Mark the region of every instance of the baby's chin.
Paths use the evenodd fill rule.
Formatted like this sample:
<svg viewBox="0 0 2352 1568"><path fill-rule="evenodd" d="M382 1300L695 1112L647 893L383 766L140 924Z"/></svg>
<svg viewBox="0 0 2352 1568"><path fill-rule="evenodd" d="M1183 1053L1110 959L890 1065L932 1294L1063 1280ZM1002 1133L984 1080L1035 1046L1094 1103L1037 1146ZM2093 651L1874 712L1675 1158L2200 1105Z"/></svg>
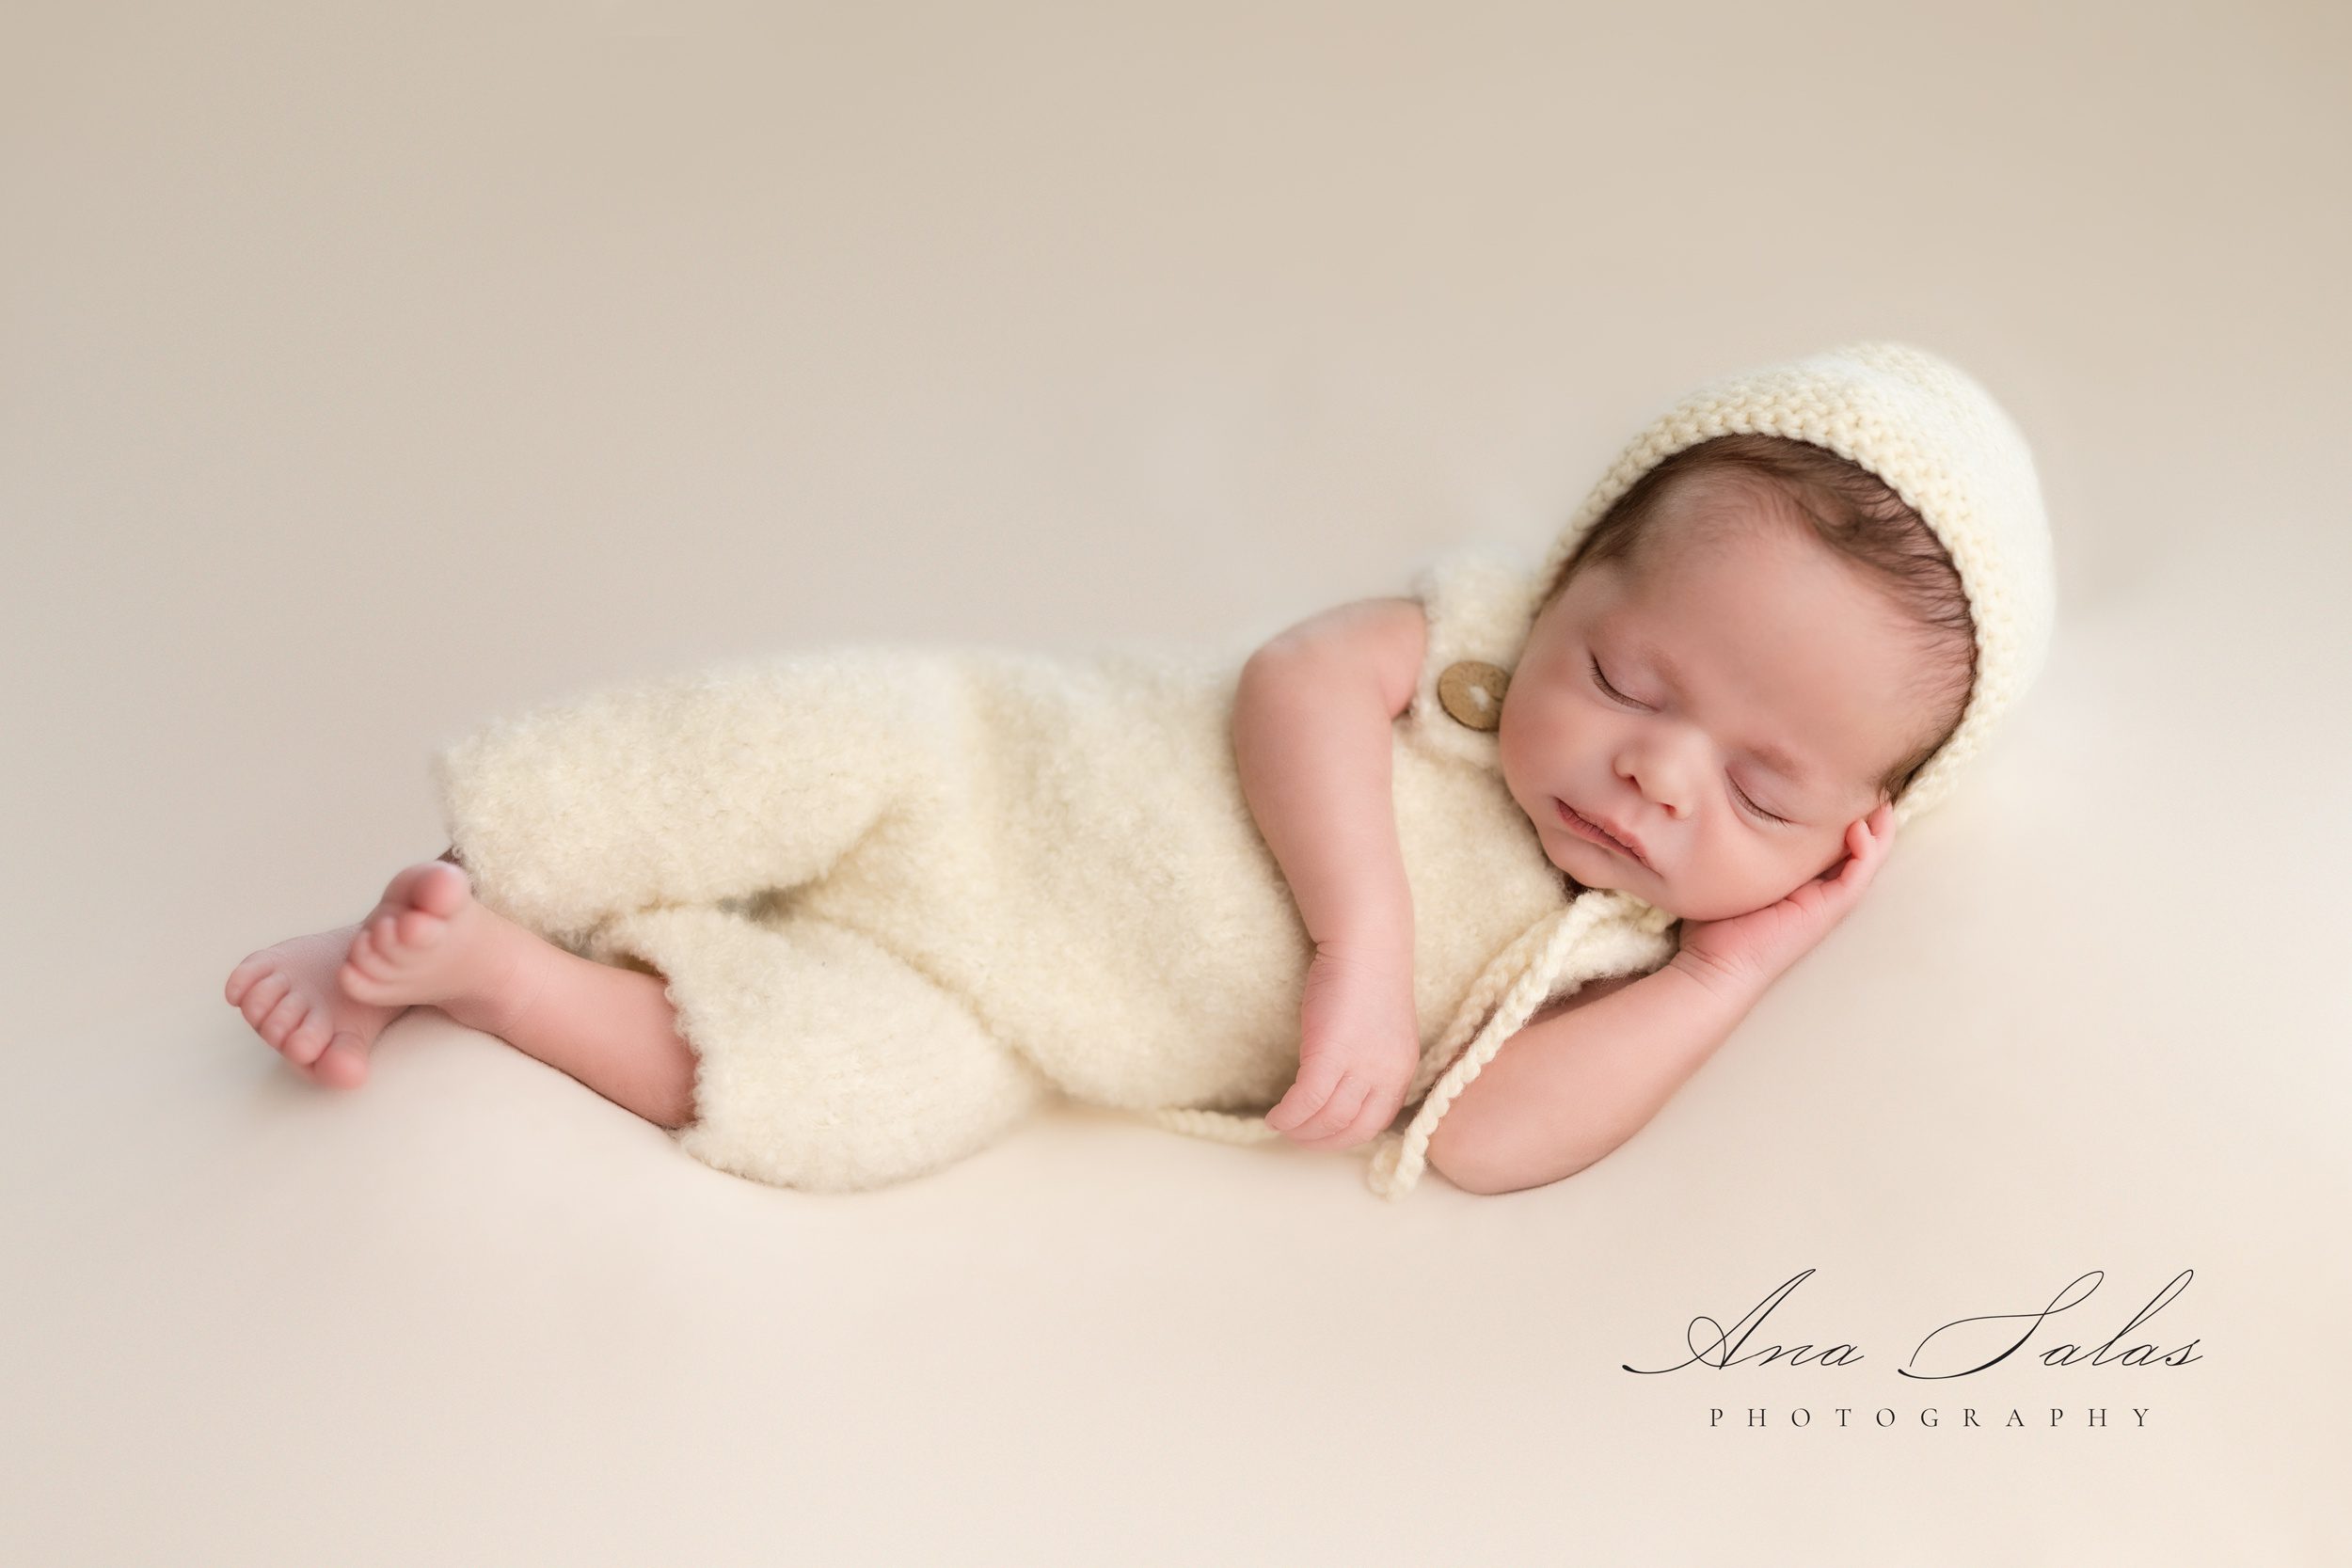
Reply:
<svg viewBox="0 0 2352 1568"><path fill-rule="evenodd" d="M1670 895L1665 889L1655 886L1658 879L1631 871L1621 873L1613 869L1564 864L1564 856L1551 856L1552 864L1563 874L1572 893L1581 891L1623 891L1662 909L1668 909ZM1670 911L1679 918L1679 911Z"/></svg>
<svg viewBox="0 0 2352 1568"><path fill-rule="evenodd" d="M1678 920L1694 924L1730 919L1780 901L1775 897L1757 903L1724 902L1722 898L1695 902L1681 895L1674 884L1642 869L1619 872L1613 868L1573 868L1561 864L1561 857L1552 857L1552 863L1563 874L1572 894L1581 891L1622 891Z"/></svg>
<svg viewBox="0 0 2352 1568"><path fill-rule="evenodd" d="M1560 864L1558 858L1552 862L1564 874L1571 890L1621 891L1679 920L1695 921L1728 918L1733 914L1748 912L1743 910L1694 913L1690 901L1680 896L1674 885L1645 870L1589 869L1590 874Z"/></svg>
<svg viewBox="0 0 2352 1568"><path fill-rule="evenodd" d="M1562 873L1571 891L1621 891L1679 920L1699 921L1724 919L1751 911L1747 908L1697 911L1675 882L1642 865L1619 863L1619 858L1597 847L1590 857L1575 851L1583 842L1578 839L1559 847L1547 847L1548 860Z"/></svg>

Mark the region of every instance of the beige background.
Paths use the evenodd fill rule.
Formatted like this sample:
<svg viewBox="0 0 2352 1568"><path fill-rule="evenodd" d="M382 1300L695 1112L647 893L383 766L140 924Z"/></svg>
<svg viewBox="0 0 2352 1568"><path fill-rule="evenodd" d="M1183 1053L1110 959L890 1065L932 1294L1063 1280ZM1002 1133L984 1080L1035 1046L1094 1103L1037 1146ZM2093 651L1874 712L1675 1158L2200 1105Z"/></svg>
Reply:
<svg viewBox="0 0 2352 1568"><path fill-rule="evenodd" d="M2345 1560L2347 1211L2344 630L2352 32L2336 6L103 6L0 7L0 506L7 519L12 1007L0 1555L12 1562L1422 1561L2300 1563ZM1571 1182L1510 1197L1371 1198L1357 1157L1218 1147L1073 1109L935 1179L863 1198L810 1197L721 1176L573 1081L429 1011L405 1016L356 1095L300 1083L220 1000L230 966L271 940L358 917L398 866L441 848L424 756L488 715L660 666L848 637L1044 644L1263 634L1479 536L1540 543L1635 428L1696 379L1865 335L1913 339L1973 369L2034 437L2058 533L2062 624L2046 678L1955 798L1905 838L1870 896L1644 1133ZM2037 1308L2092 1269L2098 1291L1989 1371L1927 1383L1896 1372L1940 1324ZM1674 1371L1692 1316L1730 1321L1811 1268L1751 1344L1860 1342L1857 1366ZM2042 1368L2029 1355L2106 1338L2185 1268L2195 1278L2132 1342L2198 1346L2186 1368Z"/></svg>

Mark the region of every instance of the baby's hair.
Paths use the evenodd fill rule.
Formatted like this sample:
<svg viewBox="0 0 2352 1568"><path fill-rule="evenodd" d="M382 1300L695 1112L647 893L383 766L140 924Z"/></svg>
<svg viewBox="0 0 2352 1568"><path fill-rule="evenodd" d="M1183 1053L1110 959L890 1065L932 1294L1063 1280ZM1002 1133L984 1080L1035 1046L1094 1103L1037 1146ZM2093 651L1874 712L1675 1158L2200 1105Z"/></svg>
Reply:
<svg viewBox="0 0 2352 1568"><path fill-rule="evenodd" d="M1919 697L1934 718L1930 738L1898 760L1879 780L1879 790L1894 800L1958 727L1975 681L1975 626L1961 578L1936 536L1918 513L1877 475L1823 447L1786 437L1742 433L1715 437L1677 451L1648 469L1593 526L1541 596L1545 606L1585 566L1616 560L1628 573L1638 571L1658 531L1649 527L1669 486L1698 474L1720 472L1760 487L1809 524L1820 542L1873 574L1892 603L1914 624L1931 657Z"/></svg>

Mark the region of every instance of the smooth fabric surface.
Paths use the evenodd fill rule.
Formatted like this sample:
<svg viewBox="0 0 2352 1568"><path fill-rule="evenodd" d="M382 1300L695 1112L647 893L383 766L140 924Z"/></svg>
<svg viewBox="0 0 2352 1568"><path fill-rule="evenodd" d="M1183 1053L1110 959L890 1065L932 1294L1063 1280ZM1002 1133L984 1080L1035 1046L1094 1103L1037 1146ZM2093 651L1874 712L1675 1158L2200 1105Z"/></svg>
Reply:
<svg viewBox="0 0 2352 1568"><path fill-rule="evenodd" d="M39 1563L1279 1562L2330 1563L2350 1558L2335 1323L2352 1290L2346 924L2343 433L2352 425L2345 17L2314 6L1882 8L542 8L499 4L360 12L283 5L18 8L0 57L0 505L8 545L12 1133L0 1147L8 1275L0 1560ZM2044 675L1946 803L1901 835L1865 901L1632 1141L1574 1180L1527 1194L1368 1202L1354 1159L1170 1136L1121 1113L1055 1104L936 1177L856 1195L794 1193L715 1172L591 1090L428 1009L394 1022L356 1094L302 1084L220 999L227 972L255 947L361 917L394 872L444 847L427 756L483 720L664 670L865 640L1080 652L1117 641L1237 647L1480 540L1536 556L1643 416L1702 376L1865 335L1934 344L1998 389L2041 459L2067 600ZM1746 1324L1738 1365L1690 1365L1695 1340Z"/></svg>

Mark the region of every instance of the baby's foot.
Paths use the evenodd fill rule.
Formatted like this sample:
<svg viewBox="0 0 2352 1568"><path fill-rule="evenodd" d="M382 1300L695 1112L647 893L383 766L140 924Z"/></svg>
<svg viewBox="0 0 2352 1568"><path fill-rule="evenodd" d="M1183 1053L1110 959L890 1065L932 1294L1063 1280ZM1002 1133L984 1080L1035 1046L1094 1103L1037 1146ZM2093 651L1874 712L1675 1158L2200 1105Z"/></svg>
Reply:
<svg viewBox="0 0 2352 1568"><path fill-rule="evenodd" d="M526 955L514 938L525 934L473 900L465 871L437 860L405 868L392 879L376 909L358 924L292 940L249 956L230 976L225 993L267 1041L313 1082L353 1088L365 1081L369 1053L384 1026L408 1005L437 1005L459 1022L495 1034L519 1005L516 986Z"/></svg>
<svg viewBox="0 0 2352 1568"><path fill-rule="evenodd" d="M225 989L226 999L303 1076L329 1087L355 1088L366 1080L368 1058L378 1034L404 1007L368 1005L346 997L336 983L336 973L362 926L355 925L291 939L249 956L231 972Z"/></svg>

